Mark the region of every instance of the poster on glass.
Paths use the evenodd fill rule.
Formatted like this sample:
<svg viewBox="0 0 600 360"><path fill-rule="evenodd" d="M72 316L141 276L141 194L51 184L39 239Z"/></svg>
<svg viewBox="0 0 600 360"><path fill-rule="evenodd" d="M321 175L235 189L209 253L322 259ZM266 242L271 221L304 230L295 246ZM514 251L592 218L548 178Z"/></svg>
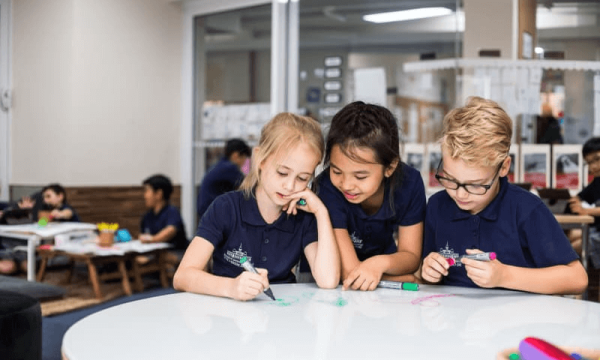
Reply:
<svg viewBox="0 0 600 360"><path fill-rule="evenodd" d="M580 145L553 145L552 149L553 157L553 163L552 182L555 188L567 189L576 191L580 191L582 188L582 170L583 160L581 151L583 147Z"/></svg>
<svg viewBox="0 0 600 360"><path fill-rule="evenodd" d="M425 166L428 172L427 176L426 187L426 191L430 193L436 192L444 189L439 183L435 177L437 170L442 158L441 148L438 143L428 143L426 146L426 156L425 158L426 162Z"/></svg>
<svg viewBox="0 0 600 360"><path fill-rule="evenodd" d="M425 166L425 157L426 153L424 144L410 143L406 143L402 152L402 161L409 166L413 167L420 172L423 179L424 183L426 183L427 175L428 172Z"/></svg>
<svg viewBox="0 0 600 360"><path fill-rule="evenodd" d="M531 183L533 188L545 188L550 187L550 145L542 144L522 144L520 148L520 156L521 166L520 170L521 176L521 182L527 183Z"/></svg>

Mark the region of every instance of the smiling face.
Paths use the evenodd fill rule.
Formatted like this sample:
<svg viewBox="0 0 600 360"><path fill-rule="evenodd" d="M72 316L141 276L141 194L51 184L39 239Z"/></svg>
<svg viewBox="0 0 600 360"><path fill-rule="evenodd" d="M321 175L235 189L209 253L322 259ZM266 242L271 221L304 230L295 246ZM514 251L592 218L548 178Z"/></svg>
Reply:
<svg viewBox="0 0 600 360"><path fill-rule="evenodd" d="M260 166L260 179L256 189L256 195L259 200L267 199L278 207L282 207L291 201L283 197L305 190L314 173L314 171L321 159L310 146L303 142L302 142L283 154L275 154L268 157Z"/></svg>
<svg viewBox="0 0 600 360"><path fill-rule="evenodd" d="M498 193L500 188L500 182L498 177L506 176L510 167L510 156L504 162L498 172L498 165L488 166L469 164L459 158L453 159L448 155L447 151L443 151L443 158L442 165L439 171L439 175L462 184L470 184L487 185L492 184L491 188L483 195L475 195L467 192L463 187L453 190L446 188L446 191L449 195L456 203L459 208L472 214L477 214L487 207L491 203Z"/></svg>
<svg viewBox="0 0 600 360"><path fill-rule="evenodd" d="M330 163L330 176L332 183L344 196L347 201L354 204L362 204L372 208L379 208L383 202L384 188L383 186L385 177L391 176L397 164L395 164L386 169L381 164L377 163L373 150L366 148L353 148L351 151L355 158L348 157L341 149L339 145L334 145L331 150Z"/></svg>

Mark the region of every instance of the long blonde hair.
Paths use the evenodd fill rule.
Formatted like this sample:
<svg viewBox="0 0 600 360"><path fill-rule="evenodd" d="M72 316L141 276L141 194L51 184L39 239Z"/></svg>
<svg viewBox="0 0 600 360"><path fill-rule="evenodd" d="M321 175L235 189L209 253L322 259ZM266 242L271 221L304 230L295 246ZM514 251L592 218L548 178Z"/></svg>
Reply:
<svg viewBox="0 0 600 360"><path fill-rule="evenodd" d="M253 150L252 163L250 171L240 186L246 198L253 196L253 191L260 179L260 165L270 156L293 148L298 144L302 142L306 143L321 160L324 150L324 140L319 123L310 118L289 113L279 113L263 127L258 147Z"/></svg>

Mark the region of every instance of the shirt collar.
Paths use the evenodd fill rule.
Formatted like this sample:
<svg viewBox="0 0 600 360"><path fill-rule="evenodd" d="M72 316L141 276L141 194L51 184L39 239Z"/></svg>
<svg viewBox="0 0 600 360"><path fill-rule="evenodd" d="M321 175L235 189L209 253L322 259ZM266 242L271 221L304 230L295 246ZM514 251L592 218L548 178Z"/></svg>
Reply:
<svg viewBox="0 0 600 360"><path fill-rule="evenodd" d="M500 188L498 193L492 201L480 212L476 215L484 219L491 221L497 220L502 200L505 195L507 191L508 186L508 182L507 177L503 177L499 178ZM456 205L456 210L453 215L452 220L459 220L468 218L472 215L467 211L462 210Z"/></svg>
<svg viewBox="0 0 600 360"><path fill-rule="evenodd" d="M272 224L267 224L260 214L254 193L248 198L242 194L240 210L241 210L241 217L242 221L250 225L257 226L273 226L278 229L289 233L293 233L295 228L295 222L294 215L283 214Z"/></svg>

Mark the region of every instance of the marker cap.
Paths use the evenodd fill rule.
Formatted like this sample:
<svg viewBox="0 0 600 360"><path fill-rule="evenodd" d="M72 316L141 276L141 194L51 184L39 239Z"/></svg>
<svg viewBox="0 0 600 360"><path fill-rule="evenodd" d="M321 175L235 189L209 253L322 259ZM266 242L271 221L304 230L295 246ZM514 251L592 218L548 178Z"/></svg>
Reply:
<svg viewBox="0 0 600 360"><path fill-rule="evenodd" d="M496 253L494 252L490 252L489 255L490 260L495 260L496 258Z"/></svg>
<svg viewBox="0 0 600 360"><path fill-rule="evenodd" d="M450 266L452 266L456 263L454 259L452 258L446 258L446 260Z"/></svg>
<svg viewBox="0 0 600 360"><path fill-rule="evenodd" d="M247 257L245 256L240 259L240 264L244 264L247 260Z"/></svg>

